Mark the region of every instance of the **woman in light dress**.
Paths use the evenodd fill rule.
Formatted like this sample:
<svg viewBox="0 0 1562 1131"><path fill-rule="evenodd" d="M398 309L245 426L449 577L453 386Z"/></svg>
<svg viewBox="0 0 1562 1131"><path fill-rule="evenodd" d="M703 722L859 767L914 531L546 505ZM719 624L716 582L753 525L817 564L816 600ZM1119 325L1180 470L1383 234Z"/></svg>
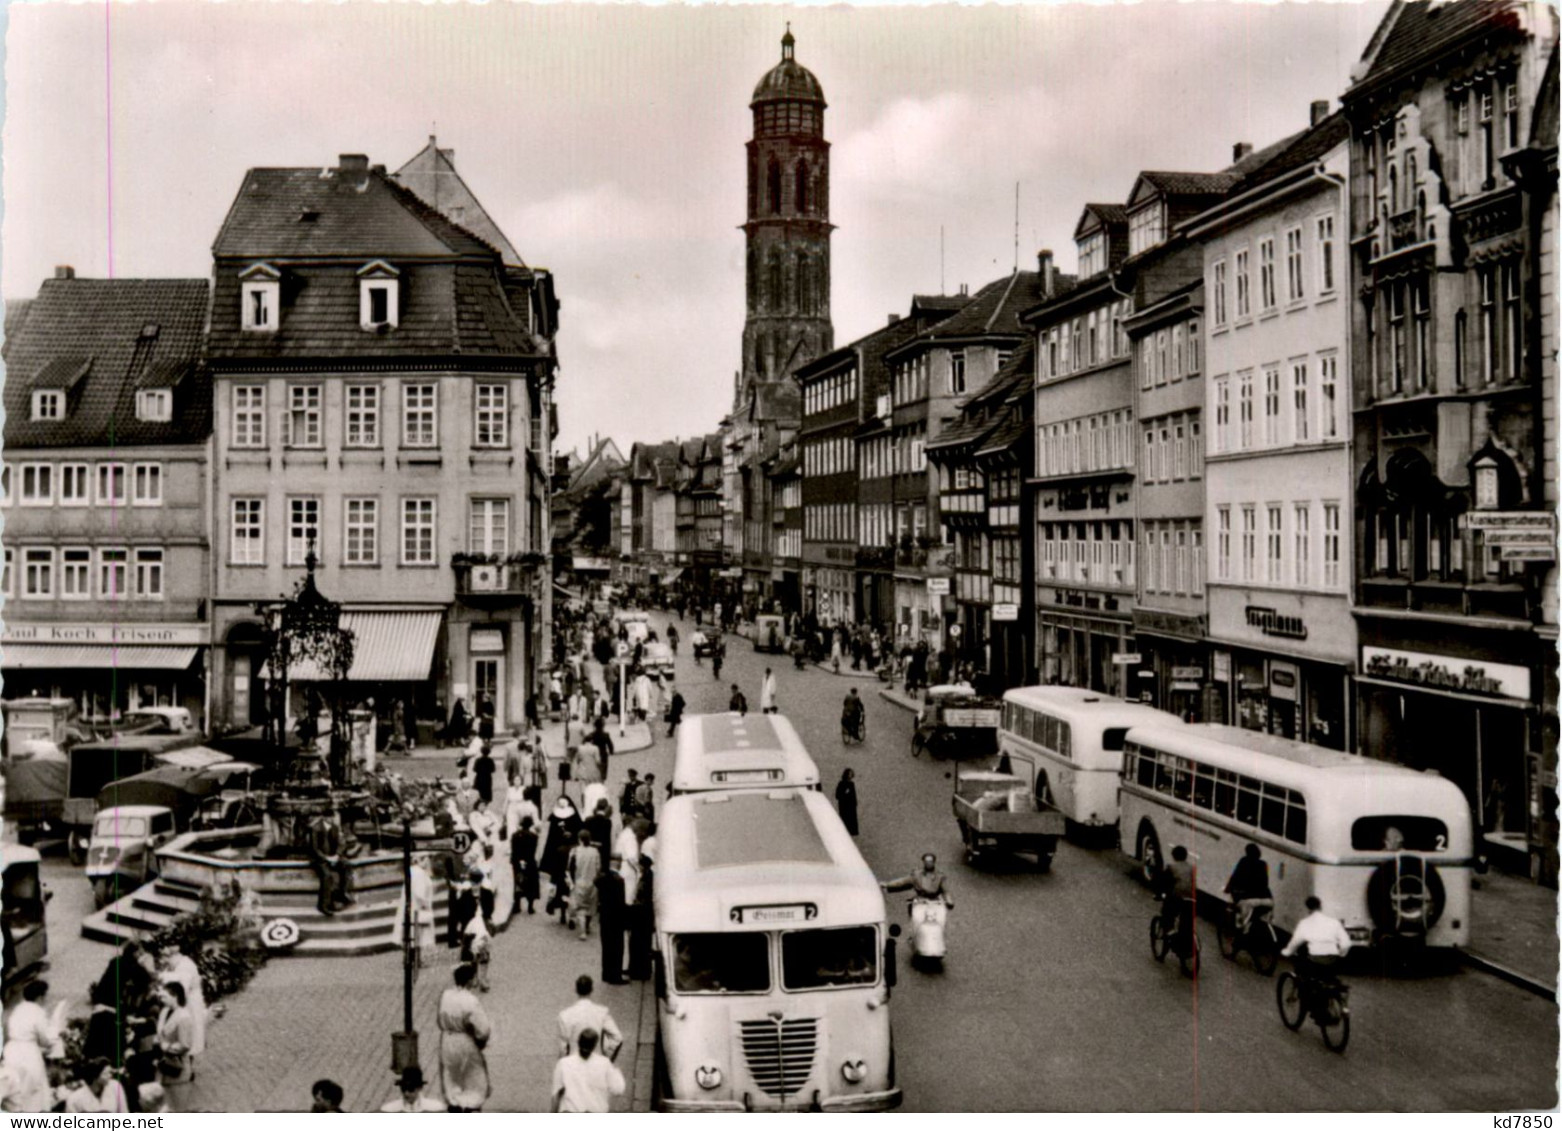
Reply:
<svg viewBox="0 0 1562 1131"><path fill-rule="evenodd" d="M463 963L455 968L454 984L443 992L439 1004L438 1014L440 1074L443 1096L451 1111L471 1112L480 1110L492 1091L484 1051L491 1034L491 1024L477 997L470 988L475 976L473 967Z"/></svg>
<svg viewBox="0 0 1562 1131"><path fill-rule="evenodd" d="M9 1087L2 1106L6 1112L36 1113L50 1111L54 1099L44 1058L60 1058L64 1053L57 1016L53 1018L43 1005L49 988L45 981L33 981L24 988L22 1002L15 1006L7 1019L4 1050L1 1055Z"/></svg>
<svg viewBox="0 0 1562 1131"><path fill-rule="evenodd" d="M191 1082L194 1077L193 1055L191 1051L194 1039L194 1023L181 982L170 980L164 983L162 989L164 1004L157 1023L156 1040L158 1055L157 1063L159 1078L166 1089Z"/></svg>
<svg viewBox="0 0 1562 1131"><path fill-rule="evenodd" d="M208 1013L199 969L195 961L171 943L160 954L163 981L175 980L183 987L186 1005L190 1012L194 1031L190 1051L192 1057L205 1051Z"/></svg>

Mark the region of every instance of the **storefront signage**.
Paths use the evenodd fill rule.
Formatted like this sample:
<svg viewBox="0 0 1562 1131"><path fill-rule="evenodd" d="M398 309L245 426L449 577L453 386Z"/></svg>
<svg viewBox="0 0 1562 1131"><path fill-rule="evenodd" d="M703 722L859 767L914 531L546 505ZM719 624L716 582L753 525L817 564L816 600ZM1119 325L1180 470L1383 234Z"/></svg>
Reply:
<svg viewBox="0 0 1562 1131"><path fill-rule="evenodd" d="M1368 676L1423 687L1430 690L1444 690L1527 701L1531 694L1530 671L1523 666L1473 661L1431 654L1373 647L1362 647L1362 670Z"/></svg>
<svg viewBox="0 0 1562 1131"><path fill-rule="evenodd" d="M950 594L950 579L946 577L939 578L935 577L926 578L926 587L929 595L940 596Z"/></svg>
<svg viewBox="0 0 1562 1131"><path fill-rule="evenodd" d="M505 650L503 633L498 630L490 629L473 629L470 635L469 646L471 651L475 653L501 653Z"/></svg>
<svg viewBox="0 0 1562 1131"><path fill-rule="evenodd" d="M1142 663L1143 659L1141 653L1112 653L1111 662L1115 665L1136 665Z"/></svg>
<svg viewBox="0 0 1562 1131"><path fill-rule="evenodd" d="M1019 605L1014 603L999 603L992 606L992 621L997 622L1016 622L1019 617Z"/></svg>
<svg viewBox="0 0 1562 1131"><path fill-rule="evenodd" d="M1257 628L1263 635L1300 640L1307 640L1308 630L1300 617L1280 614L1274 608L1251 606L1245 608L1247 624L1251 627Z"/></svg>
<svg viewBox="0 0 1562 1131"><path fill-rule="evenodd" d="M1198 681L1204 678L1204 669L1199 666L1173 666L1171 672L1173 680L1182 681Z"/></svg>
<svg viewBox="0 0 1562 1131"><path fill-rule="evenodd" d="M1502 544L1498 546L1500 561L1539 561L1548 562L1556 560L1556 551L1554 542L1544 544Z"/></svg>
<svg viewBox="0 0 1562 1131"><path fill-rule="evenodd" d="M1182 637L1199 641L1206 636L1205 616L1201 615L1187 615L1150 609L1136 608L1134 612L1134 624L1136 632Z"/></svg>
<svg viewBox="0 0 1562 1131"><path fill-rule="evenodd" d="M2 640L6 643L29 643L151 645L201 645L209 642L209 626L202 624L171 625L167 624L62 624L22 623L13 621L6 625Z"/></svg>
<svg viewBox="0 0 1562 1131"><path fill-rule="evenodd" d="M1297 670L1293 667L1288 665L1272 664L1270 672L1270 692L1271 698L1295 702L1298 698L1297 685L1298 681Z"/></svg>
<svg viewBox="0 0 1562 1131"><path fill-rule="evenodd" d="M1538 537L1543 536L1554 541L1556 537L1556 519L1554 513L1534 511L1525 512L1471 511L1465 515L1465 526L1471 530L1533 531Z"/></svg>
<svg viewBox="0 0 1562 1131"><path fill-rule="evenodd" d="M1229 653L1221 652L1212 653L1214 679L1219 682L1229 683L1231 679L1231 657Z"/></svg>
<svg viewBox="0 0 1562 1131"><path fill-rule="evenodd" d="M1200 683L1193 681L1174 680L1171 685L1171 689L1175 691L1198 692L1201 687Z"/></svg>

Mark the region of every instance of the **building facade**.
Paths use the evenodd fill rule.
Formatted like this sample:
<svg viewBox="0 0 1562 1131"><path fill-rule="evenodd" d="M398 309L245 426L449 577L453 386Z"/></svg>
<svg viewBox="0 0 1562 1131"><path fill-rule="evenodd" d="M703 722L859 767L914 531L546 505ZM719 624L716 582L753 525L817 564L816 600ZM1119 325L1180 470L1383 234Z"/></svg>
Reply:
<svg viewBox="0 0 1562 1131"><path fill-rule="evenodd" d="M348 694L384 708L400 699L410 720L436 720L457 700L493 702L500 727L520 724L542 650L547 584L546 491L551 424L544 405L556 368L550 344L557 314L548 275L505 263L500 253L361 156L347 155L334 168L250 169L216 239L207 350L214 381L214 522L217 543L213 611L213 726L243 727L259 721L264 708L261 626L255 607L293 589L313 552L321 591L342 603L357 645Z"/></svg>
<svg viewBox="0 0 1562 1131"><path fill-rule="evenodd" d="M200 355L209 293L206 280L80 280L64 266L29 301L6 304L5 461L0 496L4 510L4 676L7 696L41 695L73 698L85 716L106 721L139 706L183 706L201 721L208 715L211 385Z"/></svg>
<svg viewBox="0 0 1562 1131"><path fill-rule="evenodd" d="M1556 628L1544 590L1554 575L1556 525L1544 456L1557 442L1546 430L1536 255L1526 233L1519 172L1558 33L1555 7L1512 0L1448 4L1394 3L1374 35L1343 98L1351 133L1351 255L1357 602L1362 748L1381 757L1440 772L1463 788L1488 846L1554 875L1554 738L1546 688L1556 665Z"/></svg>
<svg viewBox="0 0 1562 1131"><path fill-rule="evenodd" d="M803 410L798 442L801 465L801 499L803 510L803 611L827 626L855 624L858 618L855 572L858 540L858 449L855 437L860 415L860 359L855 343L830 352L796 372Z"/></svg>
<svg viewBox="0 0 1562 1131"><path fill-rule="evenodd" d="M1343 750L1356 749L1352 711L1356 632L1351 610L1350 342L1345 249L1347 159L1345 121L1315 104L1315 125L1234 188L1230 198L1193 221L1188 231L1202 246L1207 333L1203 415L1209 421L1203 520L1212 557L1208 587L1210 654L1206 718ZM1155 571L1164 579L1164 553Z"/></svg>

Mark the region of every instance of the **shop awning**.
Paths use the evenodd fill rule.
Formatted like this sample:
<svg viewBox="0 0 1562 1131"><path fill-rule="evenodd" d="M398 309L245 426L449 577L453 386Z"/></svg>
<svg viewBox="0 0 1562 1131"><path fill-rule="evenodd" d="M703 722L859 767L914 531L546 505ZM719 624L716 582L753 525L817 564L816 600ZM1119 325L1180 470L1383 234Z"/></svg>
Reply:
<svg viewBox="0 0 1562 1131"><path fill-rule="evenodd" d="M661 579L663 585L669 585L676 581L682 576L685 571L683 567L675 567L667 572Z"/></svg>
<svg viewBox="0 0 1562 1131"><path fill-rule="evenodd" d="M347 676L348 681L379 682L413 682L427 680L442 617L440 611L347 611L342 614L341 626L354 633L354 659ZM311 662L294 662L290 672L291 681L322 681L330 678ZM269 668L262 668L262 678L269 678Z"/></svg>
<svg viewBox="0 0 1562 1131"><path fill-rule="evenodd" d="M81 644L51 644L17 643L0 645L0 667L7 669L118 669L183 671L189 668L199 653L199 647L184 646Z"/></svg>

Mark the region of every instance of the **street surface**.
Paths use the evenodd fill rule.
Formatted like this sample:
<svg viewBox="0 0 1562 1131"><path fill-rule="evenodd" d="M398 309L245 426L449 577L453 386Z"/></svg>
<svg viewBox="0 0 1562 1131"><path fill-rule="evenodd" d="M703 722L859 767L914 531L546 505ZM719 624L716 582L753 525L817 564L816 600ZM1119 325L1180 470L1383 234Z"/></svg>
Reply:
<svg viewBox="0 0 1562 1131"><path fill-rule="evenodd" d="M857 771L863 854L885 879L911 870L924 850L937 852L955 898L945 972L931 975L911 970L904 938L892 1011L905 1110L1508 1110L1554 1107L1558 1038L1554 1005L1486 974L1448 966L1418 978L1349 972L1354 1032L1344 1055L1329 1052L1311 1022L1294 1035L1279 1023L1272 979L1219 957L1213 921L1200 923L1205 962L1198 985L1150 956L1147 927L1156 905L1113 848L1062 845L1049 875L1032 872L1028 859L976 871L964 864L949 801L953 764L910 757L911 714L879 698L877 681L795 670L789 657L754 653L748 641L731 634L721 682L681 646L676 671L690 713L723 711L735 681L756 706L765 666L778 673L778 701L819 763L828 797L846 765ZM277 1109L306 1105L309 1080L331 1074L349 1086L349 1109L376 1107L390 1095L389 1030L400 1025L399 957L280 960L273 962L214 1026L191 1104L205 1110ZM596 970L596 944L580 943L539 915L498 937L493 966L496 1041L490 1052L496 1092L487 1110L543 1110L554 1013L570 999L574 973ZM44 868L50 886L51 980L57 994L82 995L112 951L78 937L79 920L92 906L79 871L51 853ZM654 748L613 758L609 789L614 797L628 767L669 778L673 751L662 726ZM441 964L419 981L418 1009L425 1065L432 1068L434 1004L447 976ZM867 744L843 748L839 733L839 703L853 685L867 704ZM606 998L627 1030L638 1006L636 987L612 988ZM402 763L413 773L451 772L444 761ZM892 918L906 913L900 897L889 898Z"/></svg>

